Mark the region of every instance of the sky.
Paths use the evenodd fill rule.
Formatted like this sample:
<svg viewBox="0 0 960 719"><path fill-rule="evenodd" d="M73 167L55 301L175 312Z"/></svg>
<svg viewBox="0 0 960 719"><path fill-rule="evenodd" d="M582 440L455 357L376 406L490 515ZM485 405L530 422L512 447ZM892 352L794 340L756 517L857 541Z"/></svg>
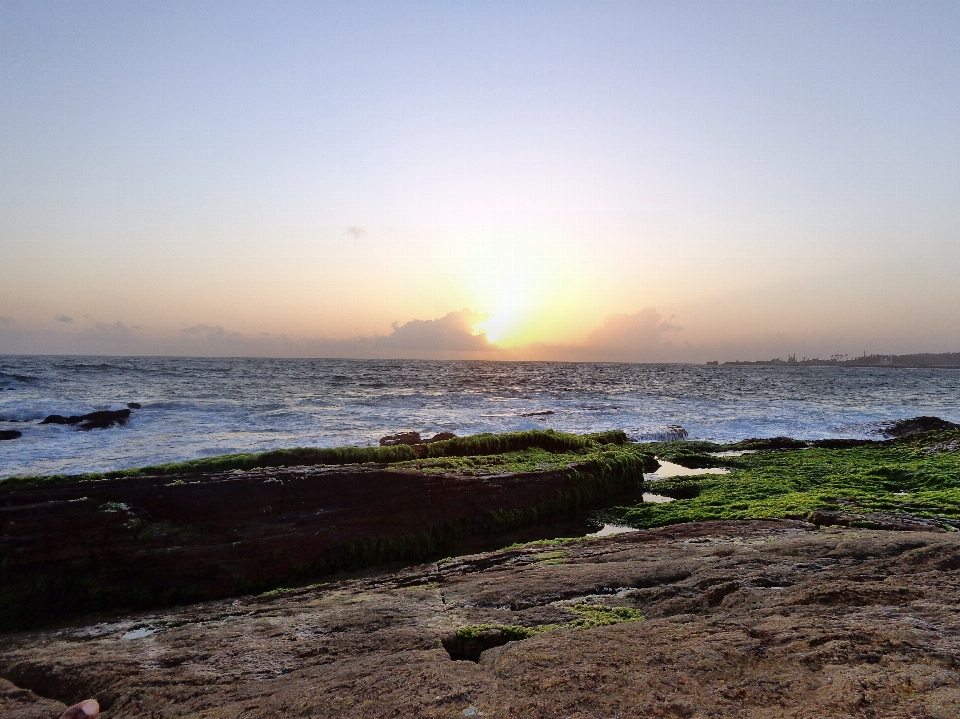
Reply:
<svg viewBox="0 0 960 719"><path fill-rule="evenodd" d="M960 4L953 2L136 2L2 2L0 6L0 353L415 357L682 362L960 350Z"/></svg>

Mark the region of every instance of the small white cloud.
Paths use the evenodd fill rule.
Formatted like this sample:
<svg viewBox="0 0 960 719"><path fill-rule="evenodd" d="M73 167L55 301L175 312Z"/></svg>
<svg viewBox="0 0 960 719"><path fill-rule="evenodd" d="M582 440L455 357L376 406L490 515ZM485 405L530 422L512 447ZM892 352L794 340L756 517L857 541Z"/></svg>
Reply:
<svg viewBox="0 0 960 719"><path fill-rule="evenodd" d="M355 239L359 239L360 236L367 234L366 230L360 227L354 226L347 228L345 234L351 234Z"/></svg>

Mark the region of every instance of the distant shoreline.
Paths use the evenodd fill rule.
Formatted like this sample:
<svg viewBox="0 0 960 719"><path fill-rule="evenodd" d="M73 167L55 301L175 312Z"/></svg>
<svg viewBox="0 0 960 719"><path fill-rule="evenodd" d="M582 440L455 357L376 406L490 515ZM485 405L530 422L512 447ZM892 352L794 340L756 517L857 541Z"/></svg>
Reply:
<svg viewBox="0 0 960 719"><path fill-rule="evenodd" d="M813 366L891 368L902 369L912 368L937 369L960 369L960 353L919 353L906 355L866 355L850 358L846 355L836 355L828 359L808 358L797 359L793 354L786 360L775 358L768 360L746 361L707 362L708 365L749 366Z"/></svg>

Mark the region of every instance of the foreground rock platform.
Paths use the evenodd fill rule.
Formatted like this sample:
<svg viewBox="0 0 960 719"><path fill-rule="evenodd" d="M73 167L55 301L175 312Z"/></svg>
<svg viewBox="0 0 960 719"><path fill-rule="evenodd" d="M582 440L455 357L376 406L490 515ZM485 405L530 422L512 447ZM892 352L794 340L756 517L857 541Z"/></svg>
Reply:
<svg viewBox="0 0 960 719"><path fill-rule="evenodd" d="M0 638L0 715L20 719L57 716L65 705L93 695L101 702L105 719L125 717L581 717L926 717L960 717L960 534L821 528L797 520L694 523L603 538L514 548L319 586ZM491 624L529 626L567 623L573 603L642 609L647 620L586 629L561 628L485 651L478 662L451 661L440 640L464 625Z"/></svg>

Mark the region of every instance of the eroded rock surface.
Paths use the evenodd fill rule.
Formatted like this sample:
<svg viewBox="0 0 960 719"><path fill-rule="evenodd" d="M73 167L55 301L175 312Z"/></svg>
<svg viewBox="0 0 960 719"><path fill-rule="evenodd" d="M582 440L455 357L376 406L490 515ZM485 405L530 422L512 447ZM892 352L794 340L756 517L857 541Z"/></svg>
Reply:
<svg viewBox="0 0 960 719"><path fill-rule="evenodd" d="M53 717L64 705L92 695L100 699L106 717L458 717L471 710L488 717L934 717L944 719L960 715L960 534L818 528L802 522L751 521L690 524L559 545L527 546L421 566L392 575L363 578L269 596L249 597L47 632L6 636L0 642L0 715L18 717ZM643 609L646 620L589 629L558 629L485 651L478 662L451 661L440 640L465 624L533 626L568 623L574 603Z"/></svg>

